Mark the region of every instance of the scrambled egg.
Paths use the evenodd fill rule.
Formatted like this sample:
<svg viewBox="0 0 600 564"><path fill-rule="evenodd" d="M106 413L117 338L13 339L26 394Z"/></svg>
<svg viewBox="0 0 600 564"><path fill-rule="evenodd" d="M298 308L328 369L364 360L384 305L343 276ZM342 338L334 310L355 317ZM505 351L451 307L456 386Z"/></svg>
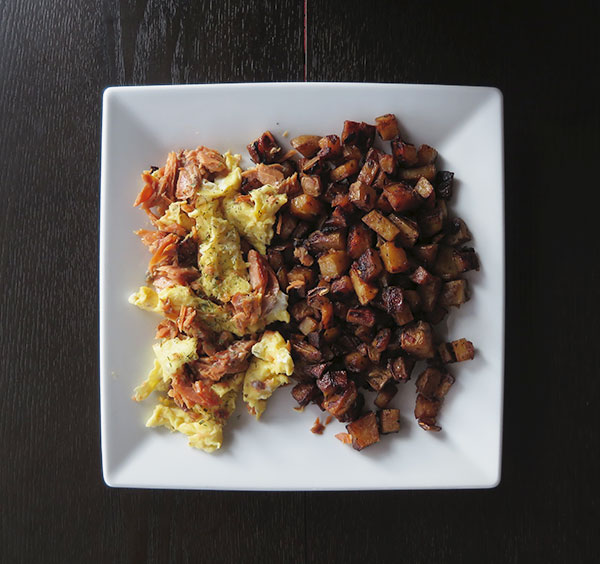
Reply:
<svg viewBox="0 0 600 564"><path fill-rule="evenodd" d="M266 331L259 342L254 345L252 349L253 358L245 375L243 389L243 398L247 405L249 412L259 419L265 409L267 400L277 388L289 382L288 376L292 375L294 367L290 352L290 345L283 338L279 332Z"/></svg>
<svg viewBox="0 0 600 564"><path fill-rule="evenodd" d="M248 240L262 255L266 255L266 247L272 240L276 212L287 202L287 195L279 194L276 187L269 185L265 185L252 191L246 196L227 198L224 202L225 213L227 220L231 222L244 238Z"/></svg>
<svg viewBox="0 0 600 564"><path fill-rule="evenodd" d="M227 305L235 293L250 294L252 290L247 265L243 259L240 236L244 238L263 255L272 239L276 213L287 201L286 194L278 194L276 186L266 185L244 196L240 192L241 182L240 155L224 154L227 171L212 181L204 179L198 187L193 209L185 202L173 202L156 222L157 229L166 231L175 223L198 242L198 267L201 274L196 283L199 296L188 286L175 285L158 291L145 285L129 297L129 302L144 310L166 315L173 320L182 306L192 307L204 324L215 332L228 331L240 337L244 335L232 320ZM219 398L218 405L208 408L195 405L189 410L182 409L169 397L161 397L146 425L150 427L163 426L186 435L191 446L210 452L221 447L223 439L223 425L235 409L237 397L241 390L249 411L258 419L265 409L267 400L279 386L286 385L294 369L289 345L278 332L266 331L252 349L252 357L247 371L226 377L210 386L210 390ZM153 346L155 358L153 367L146 379L134 392L134 400L143 401L154 391L165 393L169 390L172 378L188 363L198 359L198 342L194 337L165 339ZM286 295L279 290L274 307L258 324L247 329L248 334L262 331L266 325L275 321L289 322Z"/></svg>

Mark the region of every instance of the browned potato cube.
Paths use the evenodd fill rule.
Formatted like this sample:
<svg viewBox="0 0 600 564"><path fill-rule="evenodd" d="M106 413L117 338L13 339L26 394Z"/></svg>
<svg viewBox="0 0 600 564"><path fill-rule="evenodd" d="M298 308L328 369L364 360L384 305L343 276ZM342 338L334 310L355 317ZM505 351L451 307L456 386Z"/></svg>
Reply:
<svg viewBox="0 0 600 564"><path fill-rule="evenodd" d="M321 352L317 348L310 344L306 342L301 340L292 341L291 345L294 356L299 358L310 363L317 363L322 361L323 357Z"/></svg>
<svg viewBox="0 0 600 564"><path fill-rule="evenodd" d="M416 245L412 250L413 254L419 261L424 263L426 266L430 266L434 264L437 255L438 249L438 243L432 243L425 245Z"/></svg>
<svg viewBox="0 0 600 564"><path fill-rule="evenodd" d="M432 182L436 175L436 168L434 164L430 164L421 167L404 169L400 170L400 179L410 182L416 182L419 178L424 177L429 181Z"/></svg>
<svg viewBox="0 0 600 564"><path fill-rule="evenodd" d="M375 158L371 157L372 158L367 158L358 176L358 180L367 185L371 185L375 180L379 171L379 166L378 162Z"/></svg>
<svg viewBox="0 0 600 564"><path fill-rule="evenodd" d="M423 211L419 214L418 221L420 227L421 233L424 237L430 237L443 230L445 219L445 211L443 206L437 205L431 210Z"/></svg>
<svg viewBox="0 0 600 564"><path fill-rule="evenodd" d="M382 170L380 170L373 184L373 187L377 188L382 190L385 186L392 183L387 174Z"/></svg>
<svg viewBox="0 0 600 564"><path fill-rule="evenodd" d="M359 308L350 308L346 315L346 322L348 323L370 327L374 327L376 319L374 311L367 307L361 307Z"/></svg>
<svg viewBox="0 0 600 564"><path fill-rule="evenodd" d="M293 318L298 322L309 316L311 316L315 313L312 307L309 306L306 300L303 300L296 303L290 308L290 312Z"/></svg>
<svg viewBox="0 0 600 564"><path fill-rule="evenodd" d="M314 382L307 383L299 383L292 388L291 394L300 406L306 406L314 399L318 396L320 392Z"/></svg>
<svg viewBox="0 0 600 564"><path fill-rule="evenodd" d="M438 399L442 400L445 396L455 381L454 377L448 373L444 373L444 374L436 392Z"/></svg>
<svg viewBox="0 0 600 564"><path fill-rule="evenodd" d="M310 158L316 155L319 150L319 143L320 137L315 135L301 135L292 139L291 139L290 143L294 149L300 153L306 158Z"/></svg>
<svg viewBox="0 0 600 564"><path fill-rule="evenodd" d="M425 177L421 177L416 184L414 190L421 198L425 200L429 198L430 196L434 195L434 189L432 185Z"/></svg>
<svg viewBox="0 0 600 564"><path fill-rule="evenodd" d="M346 239L344 230L340 229L339 230L331 231L327 233L323 233L322 231L316 231L310 234L308 238L308 244L309 248L312 252L317 253L333 250L346 250Z"/></svg>
<svg viewBox="0 0 600 564"><path fill-rule="evenodd" d="M397 388L395 384L389 381L378 393L374 401L375 406L381 409L385 408L391 401L397 393Z"/></svg>
<svg viewBox="0 0 600 564"><path fill-rule="evenodd" d="M344 358L344 363L347 370L354 373L358 373L366 371L369 367L370 364L368 358L360 353L359 351L348 353Z"/></svg>
<svg viewBox="0 0 600 564"><path fill-rule="evenodd" d="M310 175L316 175L320 174L323 170L323 161L317 156L310 159L305 159L301 162L299 162L299 167L301 171L305 174Z"/></svg>
<svg viewBox="0 0 600 564"><path fill-rule="evenodd" d="M373 412L369 412L369 413L347 425L346 428L348 432L352 437L352 444L353 448L360 451L364 448L373 444L379 441L379 432L376 417Z"/></svg>
<svg viewBox="0 0 600 564"><path fill-rule="evenodd" d="M404 290L404 296L410 307L413 312L417 312L417 311L421 310L421 298L416 290Z"/></svg>
<svg viewBox="0 0 600 564"><path fill-rule="evenodd" d="M433 343L433 337L430 325L424 321L420 321L404 329L401 334L401 347L408 353L420 359L432 358L436 355Z"/></svg>
<svg viewBox="0 0 600 564"><path fill-rule="evenodd" d="M379 254L376 250L369 248L363 253L355 263L359 275L365 282L370 282L376 279L382 271L383 269L382 263Z"/></svg>
<svg viewBox="0 0 600 564"><path fill-rule="evenodd" d="M412 321L413 321L413 315L408 303L404 298L404 292L401 288L394 286L388 286L382 290L382 299L383 305L388 314L393 317L398 326L402 326Z"/></svg>
<svg viewBox="0 0 600 564"><path fill-rule="evenodd" d="M398 432L400 428L400 411L397 409L381 409L378 414L380 429L381 434L386 434ZM379 407L381 407L377 404L377 400L375 400L375 404Z"/></svg>
<svg viewBox="0 0 600 564"><path fill-rule="evenodd" d="M390 214L389 219L397 226L400 231L398 238L403 247L412 247L418 239L420 235L418 224L414 220L401 216Z"/></svg>
<svg viewBox="0 0 600 564"><path fill-rule="evenodd" d="M312 317L305 317L298 325L299 330L305 335L309 335L308 334L318 330L319 323Z"/></svg>
<svg viewBox="0 0 600 564"><path fill-rule="evenodd" d="M455 362L456 360L450 343L441 343L438 347L438 353L442 362L446 364Z"/></svg>
<svg viewBox="0 0 600 564"><path fill-rule="evenodd" d="M385 194L386 193L381 193L378 197L375 205L376 209L384 213L385 214L390 214L393 210Z"/></svg>
<svg viewBox="0 0 600 564"><path fill-rule="evenodd" d="M288 240L298 223L298 219L289 214L281 213L277 224L276 231L277 235L279 235L282 240Z"/></svg>
<svg viewBox="0 0 600 564"><path fill-rule="evenodd" d="M397 120L394 114L386 114L375 118L377 132L383 141L389 141L398 137L400 132Z"/></svg>
<svg viewBox="0 0 600 564"><path fill-rule="evenodd" d="M358 161L362 160L363 155L362 151L357 147L353 145L343 145L342 150L342 154L343 160L347 161L350 160L355 159Z"/></svg>
<svg viewBox="0 0 600 564"><path fill-rule="evenodd" d="M388 241L392 241L401 231L388 219L375 209L362 217L362 221L375 232Z"/></svg>
<svg viewBox="0 0 600 564"><path fill-rule="evenodd" d="M354 291L354 289L350 277L345 275L338 279L333 281L330 288L331 292L334 296L339 297L348 295Z"/></svg>
<svg viewBox="0 0 600 564"><path fill-rule="evenodd" d="M397 381L401 381L405 382L409 380L413 369L416 363L415 359L403 356L401 356L395 359L390 360L388 365L391 369L393 378Z"/></svg>
<svg viewBox="0 0 600 564"><path fill-rule="evenodd" d="M379 166L381 170L386 173L391 175L395 173L396 169L396 163L392 155L385 154L380 157L379 162Z"/></svg>
<svg viewBox="0 0 600 564"><path fill-rule="evenodd" d="M280 267L276 272L276 276L278 280L280 288L284 289L288 287L288 272L287 268L283 267Z"/></svg>
<svg viewBox="0 0 600 564"><path fill-rule="evenodd" d="M462 338L451 342L452 348L457 362L460 362L473 359L475 353L473 343L466 339Z"/></svg>
<svg viewBox="0 0 600 564"><path fill-rule="evenodd" d="M350 418L347 415L354 405L357 398L357 392L355 383L351 381L348 386L344 388L339 392L335 392L329 396L323 401L322 406L324 409L341 421L346 421Z"/></svg>
<svg viewBox="0 0 600 564"><path fill-rule="evenodd" d="M403 183L396 183L386 185L383 190L390 204L395 211L400 212L413 210L421 204L419 197L413 188Z"/></svg>
<svg viewBox="0 0 600 564"><path fill-rule="evenodd" d="M371 284L362 280L357 270L351 267L350 272L350 277L356 294L361 305L366 305L375 298L378 292L378 288Z"/></svg>
<svg viewBox="0 0 600 564"><path fill-rule="evenodd" d="M438 303L431 312L425 312L425 316L426 321L433 325L437 325L444 319L448 312L446 309L439 305Z"/></svg>
<svg viewBox="0 0 600 564"><path fill-rule="evenodd" d="M406 167L411 167L416 165L418 160L416 147L414 145L403 142L400 138L392 141L391 145L392 149L392 153L399 166Z"/></svg>
<svg viewBox="0 0 600 564"><path fill-rule="evenodd" d="M467 281L462 279L450 281L443 284L439 300L440 305L446 308L453 307L459 307L467 301L469 300L469 290Z"/></svg>
<svg viewBox="0 0 600 564"><path fill-rule="evenodd" d="M435 263L433 267L433 272L445 280L451 280L455 279L462 273L472 269L479 270L479 263L476 255L473 249L465 248L461 249L440 245L437 255Z"/></svg>
<svg viewBox="0 0 600 564"><path fill-rule="evenodd" d="M350 226L347 242L349 256L353 259L357 259L371 246L372 240L372 232L362 225L360 224Z"/></svg>
<svg viewBox="0 0 600 564"><path fill-rule="evenodd" d="M389 241L381 245L380 250L381 257L386 271L393 274L401 272L405 272L411 267L405 251L402 247L397 246L394 241Z"/></svg>
<svg viewBox="0 0 600 564"><path fill-rule="evenodd" d="M350 186L349 193L350 201L358 208L364 211L369 211L374 209L377 198L377 194L372 187L358 180Z"/></svg>
<svg viewBox="0 0 600 564"><path fill-rule="evenodd" d="M462 244L471 240L471 234L468 229L466 223L460 218L454 218L450 223L447 229L447 233L443 239L443 243L450 246L454 246Z"/></svg>
<svg viewBox="0 0 600 564"><path fill-rule="evenodd" d="M324 137L319 140L319 144L320 150L318 154L319 158L327 160L334 160L339 158L342 154L342 147L340 142L340 138L336 135L329 135Z"/></svg>
<svg viewBox="0 0 600 564"><path fill-rule="evenodd" d="M349 120L345 120L343 125L343 129L341 137L341 141L343 145L356 145L360 134L360 124L361 123Z"/></svg>
<svg viewBox="0 0 600 564"><path fill-rule="evenodd" d="M420 285L417 290L421 300L421 307L424 312L433 312L438 300L441 288L441 281L439 278L431 276L431 282Z"/></svg>
<svg viewBox="0 0 600 564"><path fill-rule="evenodd" d="M437 159L438 153L436 149L427 145L423 144L420 147L417 153L417 165L422 166L427 165L433 163Z"/></svg>
<svg viewBox="0 0 600 564"><path fill-rule="evenodd" d="M265 131L262 135L247 146L247 149L252 160L256 163L270 163L275 161L281 152L281 148L276 141L270 131Z"/></svg>
<svg viewBox="0 0 600 564"><path fill-rule="evenodd" d="M314 220L322 211L322 205L320 201L314 197L307 194L301 194L290 201L290 213L299 218L308 221Z"/></svg>
<svg viewBox="0 0 600 564"><path fill-rule="evenodd" d="M414 413L416 419L422 419L434 421L437 417L441 404L440 400L426 398L423 394L418 394Z"/></svg>
<svg viewBox="0 0 600 564"><path fill-rule="evenodd" d="M386 368L377 367L373 367L369 372L366 379L371 388L376 391L380 391L392 378L392 372Z"/></svg>
<svg viewBox="0 0 600 564"><path fill-rule="evenodd" d="M429 284L435 281L435 277L424 268L420 266L410 275L410 279L416 284L420 285Z"/></svg>
<svg viewBox="0 0 600 564"><path fill-rule="evenodd" d="M315 275L314 271L307 267L301 266L294 266L288 273L288 288L293 287L299 287L310 288L314 285L315 281Z"/></svg>
<svg viewBox="0 0 600 564"><path fill-rule="evenodd" d="M330 173L330 180L333 182L339 182L359 172L359 161L356 159L352 159L333 169Z"/></svg>
<svg viewBox="0 0 600 564"><path fill-rule="evenodd" d="M322 277L327 281L340 277L346 272L350 263L350 260L346 251L340 250L334 250L326 253L319 258L318 262Z"/></svg>
<svg viewBox="0 0 600 564"><path fill-rule="evenodd" d="M379 352L384 352L387 348L390 342L391 338L391 330L388 328L382 328L377 334L373 340L372 347Z"/></svg>
<svg viewBox="0 0 600 564"><path fill-rule="evenodd" d="M303 174L300 179L301 186L304 193L317 198L323 193L323 185L320 176L316 175L305 175Z"/></svg>
<svg viewBox="0 0 600 564"><path fill-rule="evenodd" d="M442 381L444 374L443 372L433 367L429 367L420 374L416 381L417 392L430 399L440 399L437 393L439 385Z"/></svg>

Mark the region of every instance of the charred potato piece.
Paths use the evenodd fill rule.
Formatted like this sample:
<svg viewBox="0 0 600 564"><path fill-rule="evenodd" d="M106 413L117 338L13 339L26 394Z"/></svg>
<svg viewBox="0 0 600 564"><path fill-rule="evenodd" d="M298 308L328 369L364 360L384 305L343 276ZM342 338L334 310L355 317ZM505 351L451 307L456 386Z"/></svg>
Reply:
<svg viewBox="0 0 600 564"><path fill-rule="evenodd" d="M295 353L295 356L310 363L317 363L322 361L323 359L322 353L314 346L304 341L292 341L292 352Z"/></svg>
<svg viewBox="0 0 600 564"><path fill-rule="evenodd" d="M382 300L384 307L387 312L394 320L398 326L402 326L411 322L414 318L408 302L404 298L404 294L401 288L394 286L388 286L382 290Z"/></svg>
<svg viewBox="0 0 600 564"><path fill-rule="evenodd" d="M388 241L381 245L379 249L384 266L386 271L393 274L396 273L405 272L410 269L410 264L405 251L393 241Z"/></svg>
<svg viewBox="0 0 600 564"><path fill-rule="evenodd" d="M346 315L346 322L352 324L365 326L370 327L374 327L376 319L374 311L369 308L365 307L361 307L359 308L353 308L349 309Z"/></svg>
<svg viewBox="0 0 600 564"><path fill-rule="evenodd" d="M356 351L347 354L344 358L344 364L348 371L355 373L360 373L365 371L370 367L370 363L367 357Z"/></svg>
<svg viewBox="0 0 600 564"><path fill-rule="evenodd" d="M385 214L390 214L393 210L385 194L386 193L381 193L378 197L375 205L376 209Z"/></svg>
<svg viewBox="0 0 600 564"><path fill-rule="evenodd" d="M388 141L395 139L399 136L399 128L397 120L394 114L386 114L375 118L377 132L383 141Z"/></svg>
<svg viewBox="0 0 600 564"><path fill-rule="evenodd" d="M394 240L400 231L392 222L376 210L374 210L363 216L362 221L370 228L386 240L390 241Z"/></svg>
<svg viewBox="0 0 600 564"><path fill-rule="evenodd" d="M418 161L416 146L405 142L400 139L396 139L391 142L392 153L398 165L402 167L412 167L416 165Z"/></svg>
<svg viewBox="0 0 600 564"><path fill-rule="evenodd" d="M371 247L372 239L372 232L367 229L363 224L355 224L350 227L347 242L349 258L355 259L359 258L367 249Z"/></svg>
<svg viewBox="0 0 600 564"><path fill-rule="evenodd" d="M432 266L435 262L438 250L438 243L432 243L425 245L418 245L414 246L412 250L412 254L421 262L428 266Z"/></svg>
<svg viewBox="0 0 600 564"><path fill-rule="evenodd" d="M296 265L288 273L288 289L302 287L306 289L312 288L316 281L316 277L314 271L310 268Z"/></svg>
<svg viewBox="0 0 600 564"><path fill-rule="evenodd" d="M356 159L351 159L334 169L330 173L330 180L333 182L339 182L345 179L358 173L359 171L359 161Z"/></svg>
<svg viewBox="0 0 600 564"><path fill-rule="evenodd" d="M421 167L413 168L401 169L399 175L400 179L411 183L413 182L417 182L421 177L425 177L428 181L432 182L436 175L436 168L434 164L430 164Z"/></svg>
<svg viewBox="0 0 600 564"><path fill-rule="evenodd" d="M318 262L322 277L327 281L340 277L345 273L349 266L350 260L345 250L332 250L321 256L318 260Z"/></svg>
<svg viewBox="0 0 600 564"><path fill-rule="evenodd" d="M291 139L290 143L295 150L299 152L302 156L306 158L310 158L314 157L319 150L319 142L321 138L315 135L301 135Z"/></svg>
<svg viewBox="0 0 600 564"><path fill-rule="evenodd" d="M411 376L412 371L416 363L415 359L408 357L404 356L400 356L396 358L388 361L388 367L390 368L393 378L397 381L401 381L405 382L409 380Z"/></svg>
<svg viewBox="0 0 600 564"><path fill-rule="evenodd" d="M337 135L330 135L323 137L319 140L319 144L320 150L318 154L319 158L326 160L335 160L341 157L342 153L342 147L340 139Z"/></svg>
<svg viewBox="0 0 600 564"><path fill-rule="evenodd" d="M346 120L344 124L341 140L343 145L353 145L357 147L362 151L365 152L370 148L373 143L376 129L375 127L364 122L357 122Z"/></svg>
<svg viewBox="0 0 600 564"><path fill-rule="evenodd" d="M439 278L431 276L431 281L423 284L418 287L417 291L420 297L421 303L421 307L424 312L434 312L440 293L442 281Z"/></svg>
<svg viewBox="0 0 600 564"><path fill-rule="evenodd" d="M454 173L449 171L440 171L436 173L435 182L435 188L437 196L442 199L447 200L451 199L453 192L453 183Z"/></svg>
<svg viewBox="0 0 600 564"><path fill-rule="evenodd" d="M393 175L396 171L396 162L393 157L394 156L387 154L383 154L379 159L379 166L381 171L389 175Z"/></svg>
<svg viewBox="0 0 600 564"><path fill-rule="evenodd" d="M334 296L338 297L342 297L351 294L354 290L351 279L348 275L345 275L335 280L331 284L331 292Z"/></svg>
<svg viewBox="0 0 600 564"><path fill-rule="evenodd" d="M256 163L271 163L276 161L281 152L281 148L274 138L270 131L266 131L246 147L252 160Z"/></svg>
<svg viewBox="0 0 600 564"><path fill-rule="evenodd" d="M381 259L378 252L373 249L369 248L362 254L354 264L357 271L362 280L366 282L371 282L377 278L381 273L383 269Z"/></svg>
<svg viewBox="0 0 600 564"><path fill-rule="evenodd" d="M358 180L367 185L372 185L376 178L379 172L379 165L378 161L375 156L371 155L373 151L371 149L364 164L359 173Z"/></svg>
<svg viewBox="0 0 600 564"><path fill-rule="evenodd" d="M281 213L277 224L276 231L277 235L284 241L290 238L291 235L298 223L298 219L290 214L285 213Z"/></svg>
<svg viewBox="0 0 600 564"><path fill-rule="evenodd" d="M422 359L432 358L436 355L433 343L433 337L430 325L424 321L420 321L404 329L401 334L401 346L404 351L417 358Z"/></svg>
<svg viewBox="0 0 600 564"><path fill-rule="evenodd" d="M378 367L373 367L369 372L367 376L367 382L371 387L374 391L379 391L392 379L392 375L391 371L386 368Z"/></svg>
<svg viewBox="0 0 600 564"><path fill-rule="evenodd" d="M352 439L352 444L353 448L359 451L375 443L379 442L379 432L375 413L369 411L369 413L347 425L346 428Z"/></svg>
<svg viewBox="0 0 600 564"><path fill-rule="evenodd" d="M420 374L416 381L417 394L418 393L429 399L440 399L437 392L444 376L443 372L433 367L429 367Z"/></svg>
<svg viewBox="0 0 600 564"><path fill-rule="evenodd" d="M372 187L358 180L350 186L349 195L350 201L359 209L363 211L371 211L375 206L377 198L377 194Z"/></svg>
<svg viewBox="0 0 600 564"><path fill-rule="evenodd" d="M450 343L454 357L456 362L460 362L473 359L475 354L473 343L464 338L461 338Z"/></svg>
<svg viewBox="0 0 600 564"><path fill-rule="evenodd" d="M322 205L320 201L314 197L307 194L301 194L290 201L290 213L295 216L303 220L310 221L315 220L322 211Z"/></svg>
<svg viewBox="0 0 600 564"><path fill-rule="evenodd" d="M293 398L297 401L299 405L303 407L307 405L314 399L320 395L320 393L316 385L310 381L306 383L299 383L295 385L291 392Z"/></svg>
<svg viewBox="0 0 600 564"><path fill-rule="evenodd" d="M350 277L356 294L361 305L366 305L372 301L380 290L374 285L364 281L360 276L359 272L354 267L350 267Z"/></svg>
<svg viewBox="0 0 600 564"><path fill-rule="evenodd" d="M431 210L421 211L418 218L418 221L422 237L429 238L443 230L446 217L446 213L445 206L441 205L437 205Z"/></svg>
<svg viewBox="0 0 600 564"><path fill-rule="evenodd" d="M420 265L410 276L410 278L415 284L420 285L429 284L435 281L435 277L424 268Z"/></svg>
<svg viewBox="0 0 600 564"><path fill-rule="evenodd" d="M422 419L435 422L441 406L441 401L434 399L428 399L420 393L417 397L414 414L416 419L420 420Z"/></svg>

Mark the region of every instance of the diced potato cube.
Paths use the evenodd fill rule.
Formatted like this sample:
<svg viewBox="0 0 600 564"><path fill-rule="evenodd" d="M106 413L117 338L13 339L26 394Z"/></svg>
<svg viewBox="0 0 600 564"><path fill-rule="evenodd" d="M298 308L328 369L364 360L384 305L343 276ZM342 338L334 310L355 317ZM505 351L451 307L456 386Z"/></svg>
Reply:
<svg viewBox="0 0 600 564"><path fill-rule="evenodd" d="M438 155L437 150L430 146L424 144L420 146L420 147L417 153L417 165L422 166L434 163Z"/></svg>
<svg viewBox="0 0 600 564"><path fill-rule="evenodd" d="M311 158L318 152L319 148L319 143L320 137L315 135L301 135L292 139L291 139L290 143L294 149L300 153L306 158Z"/></svg>
<svg viewBox="0 0 600 564"><path fill-rule="evenodd" d="M372 232L364 226L360 224L351 226L347 239L348 251L349 256L353 259L357 259L371 246L372 240Z"/></svg>
<svg viewBox="0 0 600 564"><path fill-rule="evenodd" d="M400 231L398 238L403 247L412 247L418 239L420 235L418 224L414 220L401 216L390 214L389 219L397 226Z"/></svg>
<svg viewBox="0 0 600 564"><path fill-rule="evenodd" d="M359 161L356 159L352 159L333 169L330 173L330 178L332 182L339 182L344 179L349 177L359 172Z"/></svg>
<svg viewBox="0 0 600 564"><path fill-rule="evenodd" d="M420 205L421 201L418 195L413 188L403 183L395 183L386 185L383 189L387 199L394 210L398 212L409 211L414 209Z"/></svg>
<svg viewBox="0 0 600 564"><path fill-rule="evenodd" d="M416 147L414 145L404 142L400 139L392 140L391 146L393 155L398 164L403 167L408 167L415 166L418 160Z"/></svg>
<svg viewBox="0 0 600 564"><path fill-rule="evenodd" d="M408 353L420 359L433 358L435 354L433 342L433 337L430 325L424 321L420 321L404 329L401 334L401 347Z"/></svg>
<svg viewBox="0 0 600 564"><path fill-rule="evenodd" d="M452 348L457 362L460 362L473 359L475 354L473 343L462 337L461 339L451 342Z"/></svg>
<svg viewBox="0 0 600 564"><path fill-rule="evenodd" d="M347 425L346 428L349 433L352 437L352 445L356 450L360 450L379 441L379 432L376 417L373 412L369 412L369 413Z"/></svg>
<svg viewBox="0 0 600 564"><path fill-rule="evenodd" d="M334 250L326 253L319 258L318 262L322 277L327 281L340 277L346 272L350 263L350 259L346 251L340 250Z"/></svg>
<svg viewBox="0 0 600 564"><path fill-rule="evenodd" d="M314 318L310 317L306 317L299 323L298 327L303 334L306 335L313 332L318 330L318 322Z"/></svg>
<svg viewBox="0 0 600 564"><path fill-rule="evenodd" d="M378 287L362 280L358 272L355 268L350 268L350 277L356 294L361 305L366 305L375 298L378 292Z"/></svg>
<svg viewBox="0 0 600 564"><path fill-rule="evenodd" d="M392 241L401 231L388 219L376 210L374 210L363 216L362 221L375 232L388 241Z"/></svg>
<svg viewBox="0 0 600 564"><path fill-rule="evenodd" d="M389 141L398 137L400 132L397 120L394 114L386 114L375 118L377 132L383 141Z"/></svg>
<svg viewBox="0 0 600 564"><path fill-rule="evenodd" d="M422 310L426 312L433 312L438 300L441 288L441 281L439 278L431 276L431 282L425 283L419 286L417 290L420 297Z"/></svg>
<svg viewBox="0 0 600 564"><path fill-rule="evenodd" d="M425 200L434 194L434 189L431 183L425 177L421 177L416 184L414 190L419 196Z"/></svg>
<svg viewBox="0 0 600 564"><path fill-rule="evenodd" d="M434 265L438 250L438 243L432 243L425 245L417 245L412 249L413 255L427 266Z"/></svg>
<svg viewBox="0 0 600 564"><path fill-rule="evenodd" d="M439 412L441 405L441 401L434 399L429 399L420 393L417 398L414 414L416 419L425 419L434 422Z"/></svg>
<svg viewBox="0 0 600 564"><path fill-rule="evenodd" d="M362 279L367 282L371 282L377 278L383 269L382 263L379 254L376 250L369 248L363 253L355 263L357 271Z"/></svg>
<svg viewBox="0 0 600 564"><path fill-rule="evenodd" d="M419 214L418 221L420 227L421 233L424 237L430 237L443 230L445 219L445 210L443 205L437 205L431 210L423 211Z"/></svg>
<svg viewBox="0 0 600 564"><path fill-rule="evenodd" d="M379 162L379 166L382 171L390 175L395 173L396 169L396 163L392 155L385 154L380 157Z"/></svg>
<svg viewBox="0 0 600 564"><path fill-rule="evenodd" d="M308 238L308 246L311 251L317 253L333 250L346 250L346 242L345 231L341 229L333 231L325 233L321 231L316 231L310 234Z"/></svg>
<svg viewBox="0 0 600 564"><path fill-rule="evenodd" d="M291 200L290 205L290 213L299 218L308 221L314 220L322 211L322 205L320 201L314 197L308 194L300 194Z"/></svg>
<svg viewBox="0 0 600 564"><path fill-rule="evenodd" d="M440 305L446 308L451 307L459 307L467 301L469 300L469 296L468 281L461 279L458 280L450 281L443 284L439 300Z"/></svg>
<svg viewBox="0 0 600 564"><path fill-rule="evenodd" d="M397 393L397 386L390 382L379 391L374 401L375 406L381 409L386 407Z"/></svg>
<svg viewBox="0 0 600 564"><path fill-rule="evenodd" d="M324 137L319 140L319 146L321 149L318 154L321 159L332 160L336 159L340 157L342 153L342 148L341 144L340 139L337 135L329 135Z"/></svg>
<svg viewBox="0 0 600 564"><path fill-rule="evenodd" d="M364 211L369 211L374 209L377 198L377 194L372 187L358 180L350 186L349 193L350 201L358 208Z"/></svg>
<svg viewBox="0 0 600 564"><path fill-rule="evenodd" d="M429 181L432 182L435 178L437 170L434 164L430 164L421 167L404 169L400 170L400 178L409 182L416 182L419 178L424 177Z"/></svg>
<svg viewBox="0 0 600 564"><path fill-rule="evenodd" d="M368 185L372 185L375 180L379 171L379 164L377 160L373 158L367 158L359 174L358 180Z"/></svg>
<svg viewBox="0 0 600 564"><path fill-rule="evenodd" d="M347 295L353 292L354 290L350 277L345 275L338 279L333 281L331 285L331 293L335 296L342 296Z"/></svg>
<svg viewBox="0 0 600 564"><path fill-rule="evenodd" d="M323 191L323 187L321 177L317 175L302 175L300 181L303 192L307 194L316 198L320 196Z"/></svg>
<svg viewBox="0 0 600 564"><path fill-rule="evenodd" d="M380 429L381 434L386 434L398 432L400 429L400 411L397 409L382 409L378 412ZM374 403L379 407L377 404L377 398Z"/></svg>
<svg viewBox="0 0 600 564"><path fill-rule="evenodd" d="M454 246L459 245L471 240L471 235L465 222L460 218L454 218L450 223L447 229L448 232L443 239L443 243L450 246Z"/></svg>
<svg viewBox="0 0 600 564"><path fill-rule="evenodd" d="M411 267L405 251L402 247L397 246L394 241L389 241L380 246L379 251L386 271L392 273L406 272Z"/></svg>

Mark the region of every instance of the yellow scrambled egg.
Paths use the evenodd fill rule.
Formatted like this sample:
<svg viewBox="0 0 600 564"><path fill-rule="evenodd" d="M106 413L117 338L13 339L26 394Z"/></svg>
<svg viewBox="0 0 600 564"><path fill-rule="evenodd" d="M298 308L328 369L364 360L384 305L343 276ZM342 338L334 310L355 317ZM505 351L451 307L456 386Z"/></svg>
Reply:
<svg viewBox="0 0 600 564"><path fill-rule="evenodd" d="M283 338L279 332L265 331L259 342L254 345L252 349L253 358L245 375L243 389L243 398L247 405L249 412L259 419L265 409L267 400L277 388L288 383L294 368L293 361L290 354L290 345Z"/></svg>
<svg viewBox="0 0 600 564"><path fill-rule="evenodd" d="M196 281L198 294L188 286L176 285L157 291L145 285L129 297L129 302L144 310L161 314L178 312L183 305L193 307L201 320L214 332L227 331L243 336L233 321L226 305L236 293L249 294L252 289L249 281L248 268L242 256L240 237L244 238L263 255L272 239L276 213L287 201L286 194L278 194L275 187L266 185L251 192L249 197L240 194L241 181L240 156L225 153L227 171L212 182L203 180L198 190L193 211L178 202L172 203L156 224L157 228L165 230L174 223L180 226L198 241L198 265L201 277ZM279 386L286 384L294 369L289 345L278 332L266 331L252 349L252 359L246 372L224 378L209 387L219 397L219 404L211 409L195 406L188 411L178 407L170 397L162 396L147 423L148 427L163 426L186 435L191 446L210 452L221 447L223 439L223 425L234 410L237 397L241 389L249 411L259 418L265 409L267 400ZM153 391L168 392L172 377L187 363L198 359L196 338L165 339L154 345L154 366L143 383L135 389L134 400L145 400ZM289 322L286 295L279 290L275 306L259 323L247 329L247 333L261 332L266 325L275 321Z"/></svg>

